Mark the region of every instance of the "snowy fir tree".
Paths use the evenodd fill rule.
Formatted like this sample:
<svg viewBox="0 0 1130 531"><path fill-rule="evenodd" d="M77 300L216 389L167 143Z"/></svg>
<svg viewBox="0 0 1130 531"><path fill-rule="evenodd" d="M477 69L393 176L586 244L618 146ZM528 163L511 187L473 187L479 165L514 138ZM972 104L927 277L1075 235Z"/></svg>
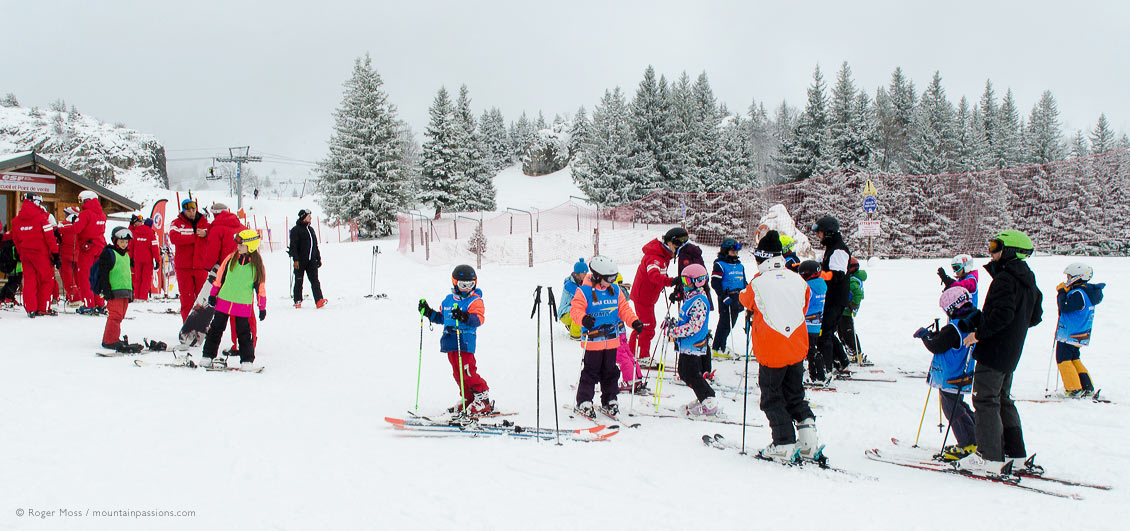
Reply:
<svg viewBox="0 0 1130 531"><path fill-rule="evenodd" d="M1018 166L1023 164L1020 117L1011 89L1009 89L997 110L993 133L989 137L991 141L990 146L992 153L996 160L996 168L1006 168Z"/></svg>
<svg viewBox="0 0 1130 531"><path fill-rule="evenodd" d="M1095 126L1090 133L1090 138L1091 152L1096 154L1106 152L1115 148L1115 133L1104 114L1101 114Z"/></svg>
<svg viewBox="0 0 1130 531"><path fill-rule="evenodd" d="M459 173L463 176L460 195L464 209L474 211L493 211L495 207L496 191L492 180L496 172L491 171L481 136L479 135L471 105L469 90L466 85L462 85L455 106L455 113L458 126L458 144Z"/></svg>
<svg viewBox="0 0 1130 531"><path fill-rule="evenodd" d="M1081 130L1077 130L1073 136L1069 144L1069 156L1072 158L1078 158L1090 154L1090 151L1088 141Z"/></svg>
<svg viewBox="0 0 1130 531"><path fill-rule="evenodd" d="M874 135L869 102L866 93L858 93L852 79L849 64L844 61L838 74L836 84L833 88L828 117L829 140L828 145L828 164L834 169L853 171L868 171L872 169L871 165Z"/></svg>
<svg viewBox="0 0 1130 531"><path fill-rule="evenodd" d="M963 96L960 101L955 115L956 145L956 151L952 170L958 172L977 172L986 168L989 157L987 140L984 133L983 125L976 108L970 108L967 98Z"/></svg>
<svg viewBox="0 0 1130 531"><path fill-rule="evenodd" d="M514 160L521 161L529 147L536 139L536 130L533 123L529 120L524 111L517 122L512 123L509 129L509 133L512 152L512 156Z"/></svg>
<svg viewBox="0 0 1130 531"><path fill-rule="evenodd" d="M730 189L731 185L721 182L723 162L721 158L722 152L722 134L720 127L724 114L718 105L706 75L704 71L698 77L692 88L692 131L689 155L693 182L702 183L700 190L714 192Z"/></svg>
<svg viewBox="0 0 1130 531"><path fill-rule="evenodd" d="M600 103L594 110L590 129L581 151L574 161L573 177L578 186L592 201L601 206L615 205L640 198L649 192L647 175L655 163L639 145L629 119L629 112L623 95L618 87L611 91L606 91Z"/></svg>
<svg viewBox="0 0 1130 531"><path fill-rule="evenodd" d="M475 225L476 226L468 242L468 249L472 254L481 255L485 253L487 248L487 240L483 231L482 224L480 223Z"/></svg>
<svg viewBox="0 0 1130 531"><path fill-rule="evenodd" d="M775 160L777 170L786 182L802 180L829 172L831 168L827 162L826 153L828 149L828 123L825 87L822 75L818 65L813 74L813 83L808 89L808 101L805 109L798 118L794 130L795 136L782 144L779 155Z"/></svg>
<svg viewBox="0 0 1130 531"><path fill-rule="evenodd" d="M329 216L342 220L356 220L360 234L366 237L389 235L396 218L396 212L406 204L411 173L405 160L405 152L395 106L388 102L381 78L372 66L370 56L356 59L351 77L345 82L343 99L334 116L335 122L326 159L320 162L317 172L321 204Z"/></svg>
<svg viewBox="0 0 1130 531"><path fill-rule="evenodd" d="M885 172L904 172L916 101L916 91L913 82L905 77L900 67L896 67L887 88L878 88L876 95L876 103L879 126L879 150L880 156L879 169Z"/></svg>
<svg viewBox="0 0 1130 531"><path fill-rule="evenodd" d="M574 156L581 151L583 144L587 139L590 126L585 108L582 106L577 111L570 126L570 134L569 151L570 157Z"/></svg>
<svg viewBox="0 0 1130 531"><path fill-rule="evenodd" d="M656 188L675 191L692 192L702 191L702 183L698 180L691 157L692 145L695 141L696 127L694 120L695 105L693 88L688 75L684 71L679 78L670 88L668 96L669 119L665 136L667 140L667 152L665 156L668 176Z"/></svg>
<svg viewBox="0 0 1130 531"><path fill-rule="evenodd" d="M3 99L0 99L0 107L19 107L20 105L19 101L14 93L8 92Z"/></svg>
<svg viewBox="0 0 1130 531"><path fill-rule="evenodd" d="M668 165L671 148L668 132L670 125L670 111L666 78L661 76L657 81L654 68L649 65L646 70L630 106L632 126L641 148L647 150L656 162L655 171L647 178L658 186L667 181L671 173Z"/></svg>
<svg viewBox="0 0 1130 531"><path fill-rule="evenodd" d="M489 110L484 110L479 122L479 133L482 141L488 168L491 174L496 174L512 162L512 151L503 115L498 108L493 107Z"/></svg>
<svg viewBox="0 0 1130 531"><path fill-rule="evenodd" d="M1062 133L1057 103L1050 91L1045 91L1032 109L1025 137L1026 163L1043 164L1063 159L1066 153L1062 138Z"/></svg>
<svg viewBox="0 0 1130 531"><path fill-rule="evenodd" d="M750 189L758 186L753 166L752 144L747 120L743 120L740 114L735 114L726 117L723 121L720 138L719 167L717 173L707 177L707 190L711 192L726 192Z"/></svg>
<svg viewBox="0 0 1130 531"><path fill-rule="evenodd" d="M935 72L934 76L924 92L915 110L913 125L913 134L909 142L907 168L912 174L927 175L947 173L954 167L958 148L953 105L947 100L939 72Z"/></svg>
<svg viewBox="0 0 1130 531"><path fill-rule="evenodd" d="M755 101L750 104L747 114L748 118L745 122L750 152L753 186L763 186L769 183L770 169L773 155L776 154L778 143L775 137L774 124L770 119L763 103L759 104Z"/></svg>
<svg viewBox="0 0 1130 531"><path fill-rule="evenodd" d="M462 127L459 123L453 105L445 88L441 86L429 110L430 119L425 134L425 141L422 147L421 164L421 179L417 199L441 211L460 210L466 206L463 197L465 176L462 172L462 149L459 143L462 139Z"/></svg>
<svg viewBox="0 0 1130 531"><path fill-rule="evenodd" d="M534 124L534 130L535 134L539 131L543 130L548 128L549 126L543 115L542 111L539 110L538 114L538 118Z"/></svg>

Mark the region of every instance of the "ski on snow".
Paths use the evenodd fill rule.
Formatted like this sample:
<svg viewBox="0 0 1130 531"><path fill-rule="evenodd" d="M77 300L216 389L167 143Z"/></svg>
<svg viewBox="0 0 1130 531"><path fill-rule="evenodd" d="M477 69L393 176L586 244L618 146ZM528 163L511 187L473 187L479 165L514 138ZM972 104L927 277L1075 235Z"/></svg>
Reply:
<svg viewBox="0 0 1130 531"><path fill-rule="evenodd" d="M1000 484L1032 492L1068 499L1083 499L1080 495L1041 488L1021 483L1021 478L1010 474L976 474L966 471L960 471L951 465L935 461L928 457L924 458L909 456L897 456L887 452L881 451L876 447L865 451L865 456L872 460L910 468L935 472Z"/></svg>
<svg viewBox="0 0 1130 531"><path fill-rule="evenodd" d="M781 466L793 468L810 468L814 467L818 469L833 472L860 479L875 480L876 478L861 473L830 466L826 457L821 456L819 460L803 460L791 462L785 462L761 456L757 450L746 453L758 461L770 462ZM740 451L741 447L728 441L720 434L704 434L701 438L704 445L721 450L735 450Z"/></svg>
<svg viewBox="0 0 1130 531"><path fill-rule="evenodd" d="M598 425L591 428L559 431L548 428L537 429L519 426L509 421L503 421L499 424L484 423L474 419L465 419L465 424L457 420L442 421L429 419L424 417L413 417L402 419L385 416L384 420L407 435L427 437L448 437L452 436L471 437L484 437L497 436L530 439L552 440L558 437L563 439L584 442L592 442L603 441L617 434L619 431L603 425Z"/></svg>
<svg viewBox="0 0 1130 531"><path fill-rule="evenodd" d="M660 407L661 412L647 411L638 411L630 413L629 416L639 416L659 418L669 418L716 423L742 426L741 421L721 416L712 416L688 415L672 408L664 407ZM755 422L747 422L745 426L754 427L763 427L763 425Z"/></svg>
<svg viewBox="0 0 1130 531"><path fill-rule="evenodd" d="M1110 490L1113 488L1109 485L1092 483L1076 479L1053 476L1049 476L1043 471L1041 467L1035 464L1035 458L1036 454L1032 454L1024 463L1024 467L1020 469L1013 469L1011 473L1016 476L1047 481L1064 485L1091 488L1101 490ZM910 450L915 447L904 445L899 439L892 437L891 442L897 447ZM937 456L941 454L936 454L930 458L937 462L945 464L950 462L939 460Z"/></svg>
<svg viewBox="0 0 1130 531"><path fill-rule="evenodd" d="M1100 396L1102 389L1099 389L1089 396L1081 397L1070 397L1060 394L1053 394L1047 395L1043 398L1035 399L1013 399L1014 401L1036 403L1053 403L1076 402L1084 402L1089 401L1097 403L1112 404L1112 401Z"/></svg>

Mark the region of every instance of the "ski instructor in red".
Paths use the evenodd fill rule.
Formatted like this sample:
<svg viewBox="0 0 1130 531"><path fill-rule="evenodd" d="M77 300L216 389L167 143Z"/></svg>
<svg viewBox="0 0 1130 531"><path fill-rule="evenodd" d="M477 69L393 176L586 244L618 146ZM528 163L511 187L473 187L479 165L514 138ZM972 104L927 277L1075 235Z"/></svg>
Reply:
<svg viewBox="0 0 1130 531"><path fill-rule="evenodd" d="M92 266L99 258L106 243L105 233L106 217L97 194L91 191L83 191L78 195L82 203L78 219L75 225L76 243L78 247L78 275L77 282L84 301L84 307L79 309L78 313L91 313L105 311L105 301L93 292L89 279Z"/></svg>
<svg viewBox="0 0 1130 531"><path fill-rule="evenodd" d="M208 221L197 209L197 204L194 199L184 199L181 204L181 212L171 224L169 231L169 240L175 247L174 263L180 296L182 321L186 320L200 291L204 285L210 269L215 263L206 263L207 245L207 232L210 225Z"/></svg>
<svg viewBox="0 0 1130 531"><path fill-rule="evenodd" d="M650 343L655 334L656 325L655 304L665 287L679 284L679 277L668 277L666 271L678 248L690 239L687 231L681 227L674 227L666 232L663 236L647 243L642 249L644 255L636 271L630 296L634 308L634 312L643 325L642 331L633 330L629 339L629 348L641 359L650 357Z"/></svg>

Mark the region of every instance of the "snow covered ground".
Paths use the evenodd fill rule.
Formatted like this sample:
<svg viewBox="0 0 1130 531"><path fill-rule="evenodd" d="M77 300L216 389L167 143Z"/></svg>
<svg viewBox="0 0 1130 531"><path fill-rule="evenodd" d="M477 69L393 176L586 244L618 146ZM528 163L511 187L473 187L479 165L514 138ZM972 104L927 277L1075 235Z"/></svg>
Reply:
<svg viewBox="0 0 1130 531"><path fill-rule="evenodd" d="M868 461L864 449L887 446L890 436L913 441L927 391L923 380L898 376L897 368L925 370L930 358L911 332L938 317L936 260L876 261L868 265L867 296L858 319L864 350L896 383L841 382L839 393L809 393L832 464L876 477L865 481L819 471L789 469L701 446L700 436L712 432L740 441L740 426L648 418L604 443L555 445L527 440L408 438L381 420L414 408L420 335L416 301L423 296L435 306L449 290L451 264L423 264L387 251L378 258L379 289L388 299L367 299L372 244L393 250L394 241L323 244L322 284L330 303L324 310L290 308L285 253L267 254L269 313L261 324L257 363L267 366L261 375L136 366L131 359L96 358L104 319L72 315L27 320L21 312L0 312L0 478L0 529L570 529L592 525L624 529L759 528L816 529L943 529L965 521L979 528L1051 529L1079 525L1092 529L1117 529L1122 509L1130 505L1130 461L1125 450L1128 393L1123 317L1130 309L1126 283L1130 258L1093 258L1097 282L1111 281L1095 321L1095 339L1082 358L1111 403L1020 403L1028 447L1050 471L1115 485L1110 493L1077 488L1085 500L1061 500L1006 487ZM536 323L529 318L534 285L559 287L571 264L561 261L527 267L486 265L479 274L486 305L486 323L479 333L479 368L500 408L522 412L512 419L527 426L535 423ZM1031 261L1045 295L1045 321L1031 331L1013 389L1015 397L1042 397L1055 322L1053 289L1070 257L1037 257ZM424 327L420 408L433 411L453 404L458 392L444 354L438 353L439 328ZM122 330L134 340L147 337L174 343L179 317L144 311L176 304L153 302L132 304ZM572 404L581 351L559 326L553 328L559 404ZM195 516L153 518L61 516L57 510L189 510ZM541 340L541 424L553 425L549 339ZM922 446L941 444L935 395L927 411ZM692 399L689 388L664 384L665 404L680 405ZM736 385L739 362L715 362L719 379ZM768 428L752 427L746 444L757 449L769 441ZM255 205L259 211L286 213L314 202ZM741 417L741 399L724 395L725 412ZM17 516L28 509L56 512L51 516ZM751 395L750 419L765 423ZM562 414L561 426L586 426ZM163 362L170 354L146 354L143 358ZM629 281L636 263L621 262Z"/></svg>

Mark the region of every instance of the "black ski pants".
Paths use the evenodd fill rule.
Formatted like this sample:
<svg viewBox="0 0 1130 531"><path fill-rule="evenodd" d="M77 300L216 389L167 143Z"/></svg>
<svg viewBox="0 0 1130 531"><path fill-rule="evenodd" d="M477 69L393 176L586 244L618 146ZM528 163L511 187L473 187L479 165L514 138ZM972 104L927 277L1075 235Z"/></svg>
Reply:
<svg viewBox="0 0 1130 531"><path fill-rule="evenodd" d="M770 368L763 365L759 366L758 384L760 391L760 407L768 419L772 433L773 443L779 445L796 443L796 435L793 422L815 417L804 396L803 377L803 363L799 362L782 368Z"/></svg>
<svg viewBox="0 0 1130 531"><path fill-rule="evenodd" d="M595 393L595 385L599 382L601 386L601 404L606 406L617 399L620 372L616 362L616 347L608 349L600 350L586 350L583 359L583 364L577 389L576 401L577 405L593 400Z"/></svg>
<svg viewBox="0 0 1130 531"><path fill-rule="evenodd" d="M832 371L837 365L841 368L847 367L849 363L844 354L843 347L839 345L836 335L845 305L840 304L836 305L826 305L822 317L822 324L819 344L820 354L822 358L827 372Z"/></svg>
<svg viewBox="0 0 1130 531"><path fill-rule="evenodd" d="M22 273L8 274L5 285L0 291L0 300L9 300L7 299L15 300L17 291L22 282Z"/></svg>
<svg viewBox="0 0 1130 531"><path fill-rule="evenodd" d="M704 377L704 372L708 372L703 363L709 361L710 353L699 354L679 353L678 362L678 373L681 379L694 391L697 400L701 401L707 398L714 397L716 394Z"/></svg>
<svg viewBox="0 0 1130 531"><path fill-rule="evenodd" d="M853 360L861 351L859 340L854 324L854 316L850 315L841 315L836 331L839 341L834 345L837 349L836 360Z"/></svg>
<svg viewBox="0 0 1130 531"><path fill-rule="evenodd" d="M216 358L219 346L221 342L229 320L229 315L219 311L215 311L205 339L202 355L207 358ZM255 357L254 346L249 318L237 316L233 318L238 341L237 345L241 363L245 362L250 363L254 362Z"/></svg>
<svg viewBox="0 0 1130 531"><path fill-rule="evenodd" d="M318 267L316 262L299 262L299 266L294 269L294 279L293 298L295 303L301 302L302 298L303 280L303 275L307 276L309 279L314 299L316 301L322 300L323 296L318 275Z"/></svg>
<svg viewBox="0 0 1130 531"><path fill-rule="evenodd" d="M965 402L963 396L957 393L940 390L941 407L954 433L958 446L965 447L976 443L974 418L973 413Z"/></svg>
<svg viewBox="0 0 1130 531"><path fill-rule="evenodd" d="M995 369L984 363L978 363L974 372L973 395L972 403L975 409L975 429L978 451L984 459L994 461L1003 461L1004 457L1026 457L1027 453L1025 448L1019 414L1010 396L1013 374Z"/></svg>
<svg viewBox="0 0 1130 531"><path fill-rule="evenodd" d="M712 349L718 351L724 351L731 331L742 310L741 303L737 301L737 296L731 298L732 302L728 305L724 303L724 297L719 301L718 312L719 316L717 325L713 340Z"/></svg>
<svg viewBox="0 0 1130 531"><path fill-rule="evenodd" d="M809 376L812 381L823 381L826 376L826 371L824 362L819 350L820 333L808 332L809 342L809 347L807 355Z"/></svg>

